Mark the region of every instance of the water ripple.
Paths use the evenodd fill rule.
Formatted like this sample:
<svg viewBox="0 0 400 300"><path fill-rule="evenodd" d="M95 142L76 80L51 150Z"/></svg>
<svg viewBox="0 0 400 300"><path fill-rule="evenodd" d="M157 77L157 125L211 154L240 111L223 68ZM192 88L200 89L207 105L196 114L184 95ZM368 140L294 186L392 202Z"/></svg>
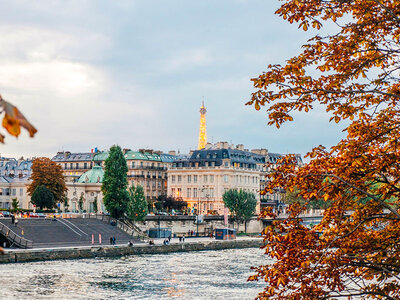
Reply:
<svg viewBox="0 0 400 300"><path fill-rule="evenodd" d="M102 258L78 260L40 262L2 265L0 277L2 295L2 299L107 299L111 298L126 299L254 299L263 287L262 283L246 281L251 272L250 267L267 263L260 249L234 249L230 250L131 256L117 258Z"/></svg>

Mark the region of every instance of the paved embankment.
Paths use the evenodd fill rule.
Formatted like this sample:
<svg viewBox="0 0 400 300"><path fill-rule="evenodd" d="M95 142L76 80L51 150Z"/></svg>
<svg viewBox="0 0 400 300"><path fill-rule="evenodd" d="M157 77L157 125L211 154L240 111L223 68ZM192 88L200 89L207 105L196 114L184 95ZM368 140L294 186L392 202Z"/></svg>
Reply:
<svg viewBox="0 0 400 300"><path fill-rule="evenodd" d="M76 247L45 249L13 250L8 250L4 255L0 255L0 263L28 262L33 261L72 259L103 257L114 257L128 255L154 254L195 251L234 249L260 247L263 243L261 238L248 239L241 239L225 241L217 241L208 239L201 241L199 240L181 243L172 243L169 245L165 245L157 243L155 245L141 244L136 244L131 247L125 245L111 246Z"/></svg>

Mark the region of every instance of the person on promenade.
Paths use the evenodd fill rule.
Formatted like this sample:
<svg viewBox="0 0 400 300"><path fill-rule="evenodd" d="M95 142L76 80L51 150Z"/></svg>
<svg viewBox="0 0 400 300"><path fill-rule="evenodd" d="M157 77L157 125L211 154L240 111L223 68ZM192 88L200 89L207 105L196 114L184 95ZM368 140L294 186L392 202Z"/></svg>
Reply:
<svg viewBox="0 0 400 300"><path fill-rule="evenodd" d="M113 245L116 245L116 239L114 235L113 240Z"/></svg>
<svg viewBox="0 0 400 300"><path fill-rule="evenodd" d="M110 237L110 245L113 245L113 237Z"/></svg>
<svg viewBox="0 0 400 300"><path fill-rule="evenodd" d="M15 222L15 215L11 215L11 221L13 225Z"/></svg>
<svg viewBox="0 0 400 300"><path fill-rule="evenodd" d="M133 245L133 244L130 240L128 243L129 248L130 247L134 246Z"/></svg>
<svg viewBox="0 0 400 300"><path fill-rule="evenodd" d="M182 238L182 242L185 242L185 235L183 235Z"/></svg>
<svg viewBox="0 0 400 300"><path fill-rule="evenodd" d="M170 243L171 239L171 235L169 235L168 238L168 243Z"/></svg>

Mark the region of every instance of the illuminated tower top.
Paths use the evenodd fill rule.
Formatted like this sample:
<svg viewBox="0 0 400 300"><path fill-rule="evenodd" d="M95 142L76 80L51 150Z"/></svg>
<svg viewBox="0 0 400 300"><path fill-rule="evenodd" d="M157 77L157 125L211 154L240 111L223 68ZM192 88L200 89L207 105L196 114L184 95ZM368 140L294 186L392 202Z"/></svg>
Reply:
<svg viewBox="0 0 400 300"><path fill-rule="evenodd" d="M206 147L207 141L206 122L206 109L204 105L204 101L203 100L202 105L200 108L200 125L198 143L198 149L202 149Z"/></svg>

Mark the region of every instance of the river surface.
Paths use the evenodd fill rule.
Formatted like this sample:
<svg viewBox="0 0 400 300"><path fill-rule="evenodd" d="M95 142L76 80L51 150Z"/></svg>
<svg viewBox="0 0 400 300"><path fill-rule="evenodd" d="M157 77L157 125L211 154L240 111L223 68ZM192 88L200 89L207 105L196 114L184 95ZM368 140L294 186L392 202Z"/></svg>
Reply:
<svg viewBox="0 0 400 300"><path fill-rule="evenodd" d="M105 258L11 264L0 265L0 299L7 299L173 299L254 299L264 286L262 282L247 282L248 275L254 274L249 267L267 263L267 259L257 247L249 249L241 249L149 255L130 256L119 258Z"/></svg>

